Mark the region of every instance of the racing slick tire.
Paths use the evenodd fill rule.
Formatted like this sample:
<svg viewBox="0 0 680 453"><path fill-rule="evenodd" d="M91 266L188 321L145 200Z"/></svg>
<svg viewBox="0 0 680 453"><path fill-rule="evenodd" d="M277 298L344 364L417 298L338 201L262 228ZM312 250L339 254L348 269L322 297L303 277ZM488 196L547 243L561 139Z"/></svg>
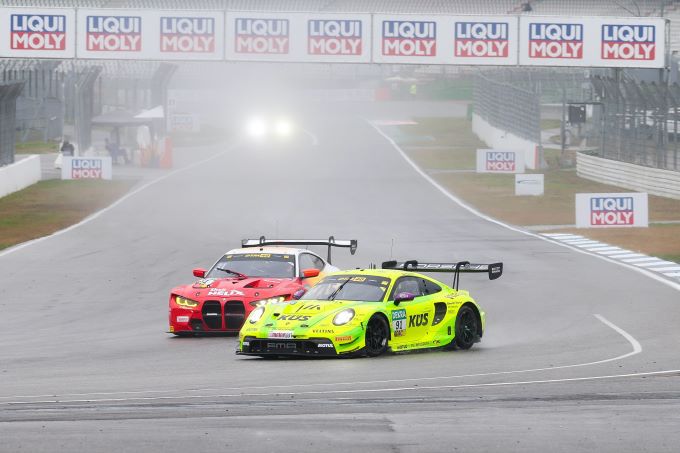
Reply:
<svg viewBox="0 0 680 453"><path fill-rule="evenodd" d="M464 305L457 313L455 325L455 339L454 337L455 346L459 349L465 350L470 349L477 339L478 325L476 314L472 308Z"/></svg>
<svg viewBox="0 0 680 453"><path fill-rule="evenodd" d="M388 339L390 334L389 327L386 320L382 316L374 315L368 322L365 335L365 345L364 352L367 357L375 357L384 353L388 347Z"/></svg>

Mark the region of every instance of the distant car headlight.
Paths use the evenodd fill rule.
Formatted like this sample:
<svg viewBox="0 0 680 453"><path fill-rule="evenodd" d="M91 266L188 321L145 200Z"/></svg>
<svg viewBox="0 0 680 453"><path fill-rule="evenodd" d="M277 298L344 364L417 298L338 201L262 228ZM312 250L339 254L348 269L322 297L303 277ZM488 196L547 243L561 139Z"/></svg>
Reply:
<svg viewBox="0 0 680 453"><path fill-rule="evenodd" d="M176 304L180 306L190 308L194 308L198 306L199 302L179 296L176 296L175 301Z"/></svg>
<svg viewBox="0 0 680 453"><path fill-rule="evenodd" d="M258 322L261 318L263 314L265 309L261 306L252 311L250 315L249 316L248 321L252 324Z"/></svg>
<svg viewBox="0 0 680 453"><path fill-rule="evenodd" d="M274 125L274 131L276 135L282 137L286 137L290 136L293 130L293 125L289 120L285 119L278 119Z"/></svg>
<svg viewBox="0 0 680 453"><path fill-rule="evenodd" d="M265 299L254 301L252 301L248 304L254 307L259 307L272 303L278 303L282 302L286 300L287 296L276 296L278 297L273 297Z"/></svg>
<svg viewBox="0 0 680 453"><path fill-rule="evenodd" d="M355 315L355 311L350 308L337 313L332 321L334 325L338 326L346 324L352 320Z"/></svg>
<svg viewBox="0 0 680 453"><path fill-rule="evenodd" d="M247 133L251 136L255 138L261 138L265 136L268 132L268 128L267 123L265 119L260 117L253 117L248 121L246 128Z"/></svg>

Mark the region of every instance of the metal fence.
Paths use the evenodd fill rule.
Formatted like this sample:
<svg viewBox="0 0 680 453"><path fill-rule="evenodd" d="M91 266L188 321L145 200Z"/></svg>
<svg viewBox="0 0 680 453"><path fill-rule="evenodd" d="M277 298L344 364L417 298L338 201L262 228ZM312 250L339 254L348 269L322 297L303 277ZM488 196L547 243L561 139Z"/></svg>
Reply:
<svg viewBox="0 0 680 453"><path fill-rule="evenodd" d="M14 163L15 139L16 105L16 100L23 88L23 83L4 83L0 82L0 166Z"/></svg>

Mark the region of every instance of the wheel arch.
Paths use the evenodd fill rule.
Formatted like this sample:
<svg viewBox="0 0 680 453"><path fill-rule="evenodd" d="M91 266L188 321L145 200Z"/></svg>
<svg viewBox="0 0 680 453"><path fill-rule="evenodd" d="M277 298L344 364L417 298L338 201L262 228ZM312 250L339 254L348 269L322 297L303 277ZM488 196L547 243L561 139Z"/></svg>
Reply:
<svg viewBox="0 0 680 453"><path fill-rule="evenodd" d="M458 311L464 307L466 306L470 307L473 311L475 315L477 322L477 335L478 335L480 339L483 335L483 329L481 315L479 309L476 304L471 301L467 301L459 307Z"/></svg>

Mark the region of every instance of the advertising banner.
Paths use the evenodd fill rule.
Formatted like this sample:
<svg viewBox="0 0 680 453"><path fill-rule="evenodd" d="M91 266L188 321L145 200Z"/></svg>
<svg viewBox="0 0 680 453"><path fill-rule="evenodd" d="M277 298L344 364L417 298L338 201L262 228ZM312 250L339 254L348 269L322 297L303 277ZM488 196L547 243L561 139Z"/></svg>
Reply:
<svg viewBox="0 0 680 453"><path fill-rule="evenodd" d="M224 13L219 11L164 11L129 9L78 9L78 37L77 54L79 58L106 59L186 60L221 60L224 56Z"/></svg>
<svg viewBox="0 0 680 453"><path fill-rule="evenodd" d="M664 68L666 51L665 40L666 19L661 18L625 18L587 17L575 18L543 16L522 16L520 20L519 41L519 64L530 66L630 67L645 68Z"/></svg>
<svg viewBox="0 0 680 453"><path fill-rule="evenodd" d="M288 13L274 12L270 13L252 12L229 12L226 16L226 60L245 61L319 62L338 62L367 63L371 61L371 14Z"/></svg>
<svg viewBox="0 0 680 453"><path fill-rule="evenodd" d="M544 174L515 174L515 196L542 196L544 193Z"/></svg>
<svg viewBox="0 0 680 453"><path fill-rule="evenodd" d="M477 173L523 173L525 170L525 164L522 151L513 151L489 149L477 149L476 167Z"/></svg>
<svg viewBox="0 0 680 453"><path fill-rule="evenodd" d="M170 129L173 131L200 132L200 120L198 114L186 113L173 113L170 117Z"/></svg>
<svg viewBox="0 0 680 453"><path fill-rule="evenodd" d="M112 161L111 157L63 157L62 162L61 179L103 179L108 180L112 179Z"/></svg>
<svg viewBox="0 0 680 453"><path fill-rule="evenodd" d="M73 58L75 54L76 27L75 20L75 10L63 8L33 8L21 7L15 8L3 6L0 10L0 57L23 58Z"/></svg>
<svg viewBox="0 0 680 453"><path fill-rule="evenodd" d="M576 228L598 228L621 227L648 227L648 193L589 193L587 194L576 194Z"/></svg>

